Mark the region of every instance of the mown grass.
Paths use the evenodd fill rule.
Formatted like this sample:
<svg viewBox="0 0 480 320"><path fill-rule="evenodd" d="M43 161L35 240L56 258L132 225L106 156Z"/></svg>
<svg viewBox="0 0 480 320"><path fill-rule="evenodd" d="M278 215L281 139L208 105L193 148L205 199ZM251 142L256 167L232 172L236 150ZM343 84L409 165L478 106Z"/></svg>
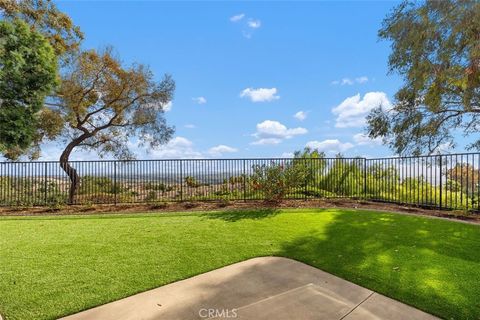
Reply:
<svg viewBox="0 0 480 320"><path fill-rule="evenodd" d="M271 255L283 256L299 260L444 318L451 319L477 319L480 311L480 227L462 223L407 215L337 209L267 210L193 213L77 216L62 217L0 218L0 313L8 319L50 319L73 313L168 283L253 257Z"/></svg>

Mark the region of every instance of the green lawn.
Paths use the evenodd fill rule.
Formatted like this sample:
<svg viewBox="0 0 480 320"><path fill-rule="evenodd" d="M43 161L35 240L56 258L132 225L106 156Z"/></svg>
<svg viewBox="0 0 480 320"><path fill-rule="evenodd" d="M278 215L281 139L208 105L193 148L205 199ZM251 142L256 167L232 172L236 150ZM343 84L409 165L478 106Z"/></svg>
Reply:
<svg viewBox="0 0 480 320"><path fill-rule="evenodd" d="M333 209L294 210L232 211L213 213L142 214L91 216L0 218L0 313L8 319L38 319L59 317L243 260L258 256L273 255L289 257L309 264L444 318L453 319L478 319L480 312L480 227L456 222L412 216L374 212Z"/></svg>

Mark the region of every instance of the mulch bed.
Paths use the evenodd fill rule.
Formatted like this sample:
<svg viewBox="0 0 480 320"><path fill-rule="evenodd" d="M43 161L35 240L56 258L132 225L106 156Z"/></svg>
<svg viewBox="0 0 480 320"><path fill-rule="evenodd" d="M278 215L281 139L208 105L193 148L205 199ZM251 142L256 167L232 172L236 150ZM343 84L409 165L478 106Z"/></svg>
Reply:
<svg viewBox="0 0 480 320"><path fill-rule="evenodd" d="M0 216L23 216L66 215L79 215L127 213L164 212L207 211L229 209L248 209L271 208L343 208L366 209L395 212L440 217L465 221L476 223L480 223L480 214L471 212L447 210L440 210L386 203L361 200L345 199L313 199L311 200L285 200L280 202L272 203L261 201L257 201L199 202L178 202L154 204L137 204L99 205L81 206L77 205L65 206L58 209L54 209L43 207L4 207L0 208Z"/></svg>

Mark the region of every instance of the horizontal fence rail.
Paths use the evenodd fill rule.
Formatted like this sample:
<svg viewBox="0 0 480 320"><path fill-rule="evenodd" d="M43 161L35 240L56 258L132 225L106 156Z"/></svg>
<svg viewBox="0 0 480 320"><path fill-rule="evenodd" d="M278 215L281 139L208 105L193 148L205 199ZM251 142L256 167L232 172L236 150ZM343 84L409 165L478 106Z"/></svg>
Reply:
<svg viewBox="0 0 480 320"><path fill-rule="evenodd" d="M362 158L285 158L263 159L208 159L103 161L73 161L62 165L58 162L0 162L0 206L52 206L64 204L108 204L131 203L154 203L178 201L205 201L305 199L330 198L352 198L412 205L442 209L480 211L480 153L475 153L409 157L368 159Z"/></svg>

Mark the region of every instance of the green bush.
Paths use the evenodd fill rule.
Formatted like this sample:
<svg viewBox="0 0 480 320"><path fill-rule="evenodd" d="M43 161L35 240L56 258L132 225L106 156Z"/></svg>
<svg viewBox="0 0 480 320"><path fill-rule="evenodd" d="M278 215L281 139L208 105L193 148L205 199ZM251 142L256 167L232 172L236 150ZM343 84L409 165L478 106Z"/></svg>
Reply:
<svg viewBox="0 0 480 320"><path fill-rule="evenodd" d="M167 185L163 183L159 183L149 182L145 185L145 188L146 190L161 191L162 193L167 192L173 190L173 187Z"/></svg>
<svg viewBox="0 0 480 320"><path fill-rule="evenodd" d="M253 173L250 179L250 185L252 190L256 192L261 192L265 200L270 201L279 201L285 198L288 192L301 185L303 176L289 163L280 164L276 163L273 163L269 165L257 165L253 167Z"/></svg>
<svg viewBox="0 0 480 320"><path fill-rule="evenodd" d="M105 177L87 176L83 176L80 181L80 185L78 190L78 194L86 194L113 193L120 193L120 189L118 183L116 186L113 182L111 178Z"/></svg>
<svg viewBox="0 0 480 320"><path fill-rule="evenodd" d="M187 186L190 187L196 188L197 187L200 185L197 181L193 176L186 176L184 180Z"/></svg>
<svg viewBox="0 0 480 320"><path fill-rule="evenodd" d="M144 200L149 203L157 201L158 198L157 193L158 192L151 190L153 191L149 191L146 196Z"/></svg>

